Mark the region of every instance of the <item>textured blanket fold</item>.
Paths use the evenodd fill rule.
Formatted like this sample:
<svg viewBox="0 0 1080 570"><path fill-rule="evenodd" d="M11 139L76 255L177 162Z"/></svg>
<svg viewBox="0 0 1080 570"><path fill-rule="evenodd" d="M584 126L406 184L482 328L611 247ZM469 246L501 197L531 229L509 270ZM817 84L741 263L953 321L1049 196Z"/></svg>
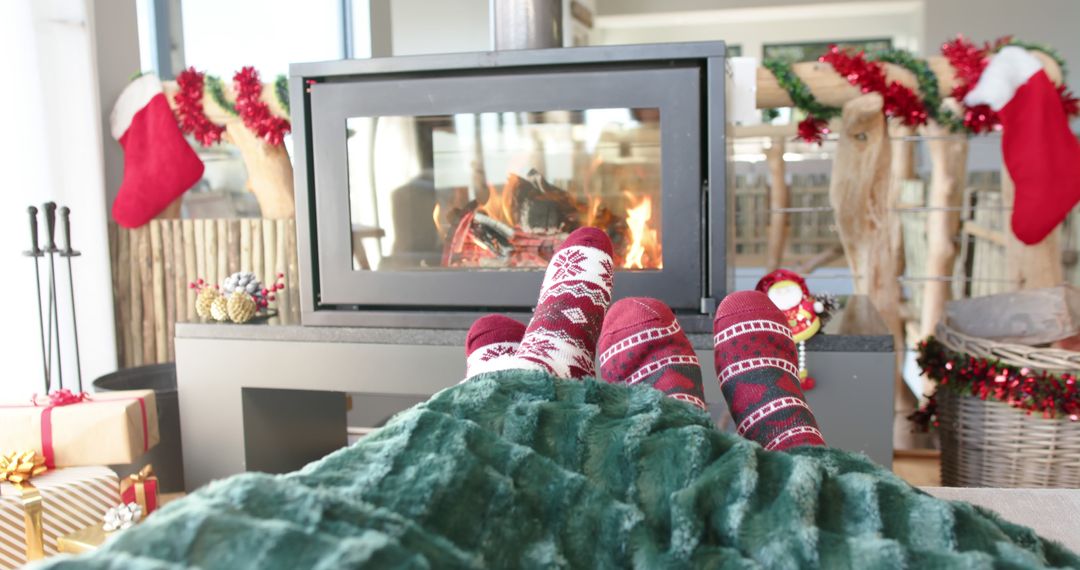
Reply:
<svg viewBox="0 0 1080 570"><path fill-rule="evenodd" d="M557 380L539 372L509 371L484 375L437 394L355 444L287 475L243 474L215 483L169 505L91 554L45 561L45 568L263 568L603 568L626 567L651 568L991 568L1080 567L1080 557L1024 528L967 504L931 498L860 455L824 448L799 448L790 452L766 452L758 445L715 429L706 414L650 388Z"/></svg>

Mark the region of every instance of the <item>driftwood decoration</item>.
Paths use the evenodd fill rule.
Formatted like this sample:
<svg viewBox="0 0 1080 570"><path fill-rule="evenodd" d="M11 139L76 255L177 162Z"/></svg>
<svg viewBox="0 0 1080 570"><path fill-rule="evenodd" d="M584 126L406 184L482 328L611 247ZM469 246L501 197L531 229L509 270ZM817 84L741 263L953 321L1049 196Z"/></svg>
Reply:
<svg viewBox="0 0 1080 570"><path fill-rule="evenodd" d="M919 330L920 339L932 335L951 296L951 283L945 279L953 275L957 252L956 238L959 233L963 193L967 170L968 140L963 137L950 137L947 129L937 124L931 124L925 129L929 139L927 143L931 165L931 173L927 204L929 208L926 221L927 255Z"/></svg>
<svg viewBox="0 0 1080 570"><path fill-rule="evenodd" d="M936 278L951 275L956 255L955 241L959 225L959 211L931 211L927 218L928 257L925 275L923 312L919 317L919 330L926 335L939 320L949 296L949 284ZM1011 279L1025 289L1058 285L1064 280L1061 262L1060 227L1043 242L1034 246L1025 246L1008 231L1003 235L1007 248L1007 274L1002 277ZM959 207L966 170L966 141L943 139L946 130L932 122L922 130L931 136L930 148L933 174L928 203L929 208ZM860 96L861 92L835 71L830 64L816 61L792 64L792 72L806 84L817 101L830 106L842 106ZM758 109L793 106L792 100L767 68L758 67L756 99ZM940 93L950 93L956 84L955 71L945 57L935 56L926 59L937 79ZM896 81L918 93L918 81L912 72L897 65L885 63L883 67L888 81ZM1041 62L1049 78L1058 85L1063 81L1062 70L1054 59L1042 51L1031 51ZM899 159L893 171L894 177L902 177L911 167L910 149L900 140L893 148ZM1011 181L1003 168L1002 181L1003 206L1012 207L1014 190ZM884 255L878 260L889 265L888 272L894 271L893 261L886 261ZM837 162L843 160L838 149Z"/></svg>
<svg viewBox="0 0 1080 570"><path fill-rule="evenodd" d="M898 250L899 220L888 211L895 206L894 185L890 181L891 152L881 95L872 93L863 95L844 104L836 154L831 175L830 198L835 214L836 223L853 276L855 293L868 296L893 336L896 353L894 404L898 411L913 410L915 402L914 396L904 383L901 373L905 350L902 320L900 315L901 299L899 256L892 254Z"/></svg>
<svg viewBox="0 0 1080 570"><path fill-rule="evenodd" d="M285 145L272 146L259 139L245 126L240 118L228 112L206 91L202 102L206 116L213 122L225 127L223 138L238 148L244 161L249 178L248 187L255 195L260 207L262 217L270 219L287 219L295 216L295 209L292 166ZM268 105L273 114L287 118L288 114L277 101L272 83L265 83L260 100ZM164 89L170 105L175 108L174 96L179 91L176 82L164 82ZM227 84L224 88L226 99L235 100L235 95Z"/></svg>
<svg viewBox="0 0 1080 570"><path fill-rule="evenodd" d="M790 231L790 222L789 215L786 209L790 207L790 193L786 180L786 175L784 159L785 142L783 137L773 137L770 146L765 152L770 176L769 198L768 202L770 211L767 240L766 272L770 272L781 267L783 259L784 252Z"/></svg>

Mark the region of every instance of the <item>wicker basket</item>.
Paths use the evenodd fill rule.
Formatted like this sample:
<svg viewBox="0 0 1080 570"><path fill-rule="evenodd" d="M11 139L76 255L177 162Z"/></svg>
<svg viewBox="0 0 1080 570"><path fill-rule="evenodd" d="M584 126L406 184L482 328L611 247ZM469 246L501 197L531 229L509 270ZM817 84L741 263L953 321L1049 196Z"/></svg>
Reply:
<svg viewBox="0 0 1080 570"><path fill-rule="evenodd" d="M1063 418L1045 419L997 401L940 391L937 396L937 412L941 443L941 476L943 485L965 487L1035 487L1080 488L1080 423ZM1080 370L1080 353L1057 349L1040 349L1027 346L994 342L967 336L943 323L937 327L936 338L952 351L977 357L997 359L1011 366L1035 368L1056 372Z"/></svg>

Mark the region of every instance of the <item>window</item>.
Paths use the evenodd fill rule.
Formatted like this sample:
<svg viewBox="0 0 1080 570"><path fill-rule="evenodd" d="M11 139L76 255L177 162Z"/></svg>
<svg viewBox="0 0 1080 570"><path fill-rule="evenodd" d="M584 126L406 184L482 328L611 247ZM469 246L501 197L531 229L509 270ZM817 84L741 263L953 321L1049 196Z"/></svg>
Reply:
<svg viewBox="0 0 1080 570"><path fill-rule="evenodd" d="M262 0L258 3L242 2L222 2L218 0L184 0L182 4L184 64L227 79L243 66L254 66L265 80L288 72L289 63L340 59L345 57L341 8L340 0L307 0L301 4L290 0Z"/></svg>
<svg viewBox="0 0 1080 570"><path fill-rule="evenodd" d="M795 62L815 60L827 52L829 46L835 44L841 47L872 52L892 49L892 40L885 38L878 39L835 41L825 41L777 44L764 44L763 49L763 59L777 58Z"/></svg>

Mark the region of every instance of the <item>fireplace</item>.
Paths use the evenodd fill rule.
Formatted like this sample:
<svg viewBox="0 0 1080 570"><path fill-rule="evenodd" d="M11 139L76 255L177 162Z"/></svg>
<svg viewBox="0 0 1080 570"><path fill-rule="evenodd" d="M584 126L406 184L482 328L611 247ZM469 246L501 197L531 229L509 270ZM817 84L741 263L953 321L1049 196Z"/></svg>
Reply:
<svg viewBox="0 0 1080 570"><path fill-rule="evenodd" d="M723 42L511 51L379 59L293 65L291 73L294 131L298 238L304 325L464 327L481 312L526 313L535 301L546 263L561 240L576 227L593 226L606 230L615 245L616 297L648 295L664 300L692 323L703 322L727 289L725 85L726 78Z"/></svg>

